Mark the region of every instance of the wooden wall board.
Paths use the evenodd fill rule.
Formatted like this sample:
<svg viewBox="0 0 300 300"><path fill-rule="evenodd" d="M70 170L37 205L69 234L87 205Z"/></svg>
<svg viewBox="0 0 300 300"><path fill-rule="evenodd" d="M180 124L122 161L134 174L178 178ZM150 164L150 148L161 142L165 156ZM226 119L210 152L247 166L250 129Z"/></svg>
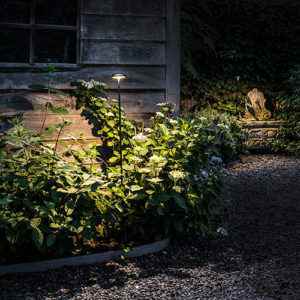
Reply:
<svg viewBox="0 0 300 300"><path fill-rule="evenodd" d="M80 79L87 80L94 79L107 83L110 90L116 89L116 83L112 81L111 76L115 73L124 73L128 76L128 80L122 82L122 98L126 112L132 116L151 116L157 109L156 103L169 101L175 103L179 108L180 88L180 13L179 0L153 0L149 1L137 0L81 0L81 5L78 40L80 47L78 64L63 67L50 78L51 86L64 90L68 90L72 88L70 83ZM0 67L0 93L11 91L27 92L32 95L27 97L25 102L20 94L17 98L0 95L0 113L19 111L25 112L39 110L45 101L44 96L34 98L38 95L30 92L30 85L47 85L49 81L49 75L40 71L46 66L28 65L19 67L8 65ZM110 91L111 96L117 97L115 92ZM37 98L43 99L37 102Z"/></svg>
<svg viewBox="0 0 300 300"><path fill-rule="evenodd" d="M72 88L70 84L72 81L81 80L88 80L93 79L98 80L107 84L109 88L113 88L117 85L115 83L111 78L112 74L119 73L123 73L128 76L128 80L122 82L122 88L127 89L145 89L143 90L161 89L165 88L165 66L111 66L94 66L80 67L74 70L67 70L53 73L51 77L51 86L60 89L68 89ZM46 73L32 72L25 70L16 72L12 71L8 72L0 72L0 90L25 90L29 89L31 85L35 84L42 85L48 85L49 77ZM0 102L1 100L1 94L0 96Z"/></svg>
<svg viewBox="0 0 300 300"><path fill-rule="evenodd" d="M81 64L98 65L96 64L108 65L164 65L166 61L165 52L165 46L163 43L145 42L138 41L132 42L121 42L109 41L103 42L95 40L82 40Z"/></svg>
<svg viewBox="0 0 300 300"><path fill-rule="evenodd" d="M66 139L70 140L82 137L86 139L94 139L96 138L92 135L91 128L87 120L86 120L81 116L79 111L77 112L73 112L69 114L65 115L61 115L50 113L46 115L44 112L40 112L32 111L33 112L28 112L23 115L24 121L25 126L37 132L40 132L45 118L45 122L44 129L54 124L59 124L65 120L71 123L71 125L66 127L62 134L60 138L62 139ZM57 136L57 133L54 133L50 135L45 135L44 138L50 140L55 140Z"/></svg>
<svg viewBox="0 0 300 300"><path fill-rule="evenodd" d="M167 28L166 61L166 89L167 101L177 104L176 105L178 111L180 107L180 69L181 65L180 52L180 1L176 0L167 0Z"/></svg>
<svg viewBox="0 0 300 300"><path fill-rule="evenodd" d="M122 15L126 14L141 15L141 16L148 15L165 16L165 1L161 0L103 0L99 1L95 0L83 0L83 13L98 14L106 15L113 14L117 14Z"/></svg>
<svg viewBox="0 0 300 300"><path fill-rule="evenodd" d="M120 40L147 41L165 41L166 36L165 27L165 19L157 17L145 18L139 18L128 16L108 16L86 15L82 15L81 38L86 39L113 40L116 41Z"/></svg>
<svg viewBox="0 0 300 300"><path fill-rule="evenodd" d="M71 98L57 97L53 96L49 97L47 94L39 93L30 93L22 93L12 94L6 98L3 98L0 102L0 115L11 115L19 113L24 113L34 111L43 111L47 102L50 102L57 106L65 106L69 109L73 110L75 106L74 102ZM131 113L151 113L157 111L157 104L165 101L165 95L164 91L154 91L141 90L141 91L121 92L122 104L126 112ZM118 95L116 92L108 91L107 96L113 99L117 99Z"/></svg>
<svg viewBox="0 0 300 300"><path fill-rule="evenodd" d="M127 113L138 114L144 114L157 112L158 108L157 104L164 102L165 102L165 95L164 91L159 92L155 92L144 91L140 92L135 92L127 93L125 92L121 94L122 104L124 108ZM111 98L117 99L117 94L115 93L108 93Z"/></svg>

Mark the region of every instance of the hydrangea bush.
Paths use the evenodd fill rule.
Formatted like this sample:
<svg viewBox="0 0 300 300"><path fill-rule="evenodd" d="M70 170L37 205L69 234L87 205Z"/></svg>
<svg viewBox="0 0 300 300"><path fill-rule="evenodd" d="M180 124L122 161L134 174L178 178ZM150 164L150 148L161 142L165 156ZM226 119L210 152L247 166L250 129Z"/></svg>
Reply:
<svg viewBox="0 0 300 300"><path fill-rule="evenodd" d="M20 123L16 123L1 140L0 219L0 252L4 262L14 257L22 259L36 255L50 257L91 252L133 242L145 242L181 234L197 234L208 235L215 232L212 220L220 208L219 196L223 163L239 153L242 140L241 130L233 119L210 111L190 119L174 116L172 104L161 103L159 111L152 119L150 128L138 127L122 113L122 146L123 174L120 170L121 157L119 153L120 137L118 130L118 107L116 102L104 97L104 84L93 82L80 82L74 94L77 99L78 108L82 108L82 114L90 121L94 135L99 137L99 144L88 149L70 150L60 153L43 144L40 137L26 129Z"/></svg>

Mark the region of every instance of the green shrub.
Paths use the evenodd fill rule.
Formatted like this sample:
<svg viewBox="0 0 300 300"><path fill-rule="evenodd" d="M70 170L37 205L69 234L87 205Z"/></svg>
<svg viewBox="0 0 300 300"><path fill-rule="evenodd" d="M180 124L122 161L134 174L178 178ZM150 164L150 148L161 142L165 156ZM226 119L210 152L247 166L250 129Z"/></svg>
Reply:
<svg viewBox="0 0 300 300"><path fill-rule="evenodd" d="M99 138L99 144L96 148L84 149L76 151L67 149L65 153L59 153L54 149L43 144L40 137L26 129L20 123L16 123L1 140L0 191L0 227L1 255L5 260L38 256L50 257L71 254L86 253L111 245L147 241L180 234L196 233L208 235L214 231L212 219L221 207L218 199L221 183L223 162L238 154L242 137L239 127L231 118L209 111L190 119L174 117L171 104L160 104L160 111L153 117L151 128L138 128L122 114L123 128L122 134L123 174L120 172L119 135L117 128L118 110L115 102L103 97L104 85L94 82L80 82L76 92L79 107L83 107L83 113L93 125L93 131Z"/></svg>
<svg viewBox="0 0 300 300"><path fill-rule="evenodd" d="M218 111L221 113L227 113L237 117L244 116L248 92L251 90L251 86L245 83L238 80L223 80L216 78L205 79L200 77L198 80L192 80L187 82L182 88L182 90L187 100L188 99L194 99L194 105L193 109L196 110L207 108L213 109ZM191 92L190 96L188 91Z"/></svg>
<svg viewBox="0 0 300 300"><path fill-rule="evenodd" d="M101 197L100 189L104 185L101 176L94 167L87 169L75 160L70 161L56 152L51 148L41 143L40 137L25 129L22 124L16 123L6 134L2 141L1 155L0 204L0 234L2 250L9 248L9 253L16 256L21 255L31 255L37 251L46 255L62 255L88 244L96 235L95 229L104 219L106 203L102 201L99 210L97 204Z"/></svg>
<svg viewBox="0 0 300 300"><path fill-rule="evenodd" d="M244 101L245 97L250 90L255 87L263 91L266 96L268 109L272 112L275 105L274 101L278 96L279 92L283 92L284 96L289 96L288 86L286 82L290 76L290 71L300 64L300 54L298 26L299 20L297 13L300 8L300 3L296 1L287 1L283 0L273 1L246 0L242 1L234 1L204 0L200 1L188 0L182 0L182 11L181 25L182 33L182 78L181 83L182 98L187 102L186 106L193 100L194 105L202 108L208 105L221 111L225 111L237 116L245 110ZM299 91L299 74L295 83ZM291 76L297 76L297 69Z"/></svg>
<svg viewBox="0 0 300 300"><path fill-rule="evenodd" d="M263 1L255 0L235 1L201 0L203 1L183 0L182 5L182 74L183 94L185 99L191 96L196 96L195 100L201 99L197 95L203 86L201 78L205 78L210 81L233 80L239 76L242 81L253 86L279 86L286 78L286 73L297 64L299 64L298 21L299 2L282 0L274 1Z"/></svg>
<svg viewBox="0 0 300 300"><path fill-rule="evenodd" d="M285 101L282 103L284 110L280 115L282 119L286 122L284 126L280 129L279 133L276 138L276 139L272 144L272 149L278 152L284 152L293 155L300 156L300 96L294 96L290 97L286 96Z"/></svg>
<svg viewBox="0 0 300 300"><path fill-rule="evenodd" d="M214 139L208 138L211 142L211 149L215 149L215 155L222 157L225 161L229 161L237 158L241 153L245 152L245 141L247 137L246 133L243 131L242 127L239 123L237 118L228 113L221 113L217 110L211 109L202 110L196 114L196 119L206 120L206 124L203 126L208 128L213 125L214 127L214 133L213 135Z"/></svg>
<svg viewBox="0 0 300 300"><path fill-rule="evenodd" d="M300 156L300 66L295 66L293 70L290 73L288 84L289 84L289 91L284 93L278 97L278 105L276 113L277 117L285 121L286 123L281 129L276 139L273 143L273 150L281 152L285 152L289 154Z"/></svg>

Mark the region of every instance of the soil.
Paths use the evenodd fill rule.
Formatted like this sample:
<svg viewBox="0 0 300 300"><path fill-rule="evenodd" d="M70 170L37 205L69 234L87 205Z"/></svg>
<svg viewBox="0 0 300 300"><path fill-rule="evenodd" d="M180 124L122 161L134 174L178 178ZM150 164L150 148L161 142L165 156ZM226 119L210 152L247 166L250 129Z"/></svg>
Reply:
<svg viewBox="0 0 300 300"><path fill-rule="evenodd" d="M223 194L223 199L226 207L224 222L219 237L213 240L205 240L198 238L190 239L178 242L159 254L139 258L87 267L67 268L40 274L12 275L0 278L0 299L106 299L188 299L216 299L269 300L273 299L300 300L300 159L289 157L269 155L243 156L241 161L231 164L227 169Z"/></svg>

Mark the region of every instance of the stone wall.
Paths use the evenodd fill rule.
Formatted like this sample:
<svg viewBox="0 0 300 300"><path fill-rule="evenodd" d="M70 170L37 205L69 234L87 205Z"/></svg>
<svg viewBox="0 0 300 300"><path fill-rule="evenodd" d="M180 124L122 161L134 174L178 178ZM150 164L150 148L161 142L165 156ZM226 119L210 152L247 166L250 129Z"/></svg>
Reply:
<svg viewBox="0 0 300 300"><path fill-rule="evenodd" d="M270 146L271 142L275 139L279 131L280 127L284 125L284 121L243 121L242 124L246 131L248 135L247 145L250 149L257 150L265 150L270 148Z"/></svg>

